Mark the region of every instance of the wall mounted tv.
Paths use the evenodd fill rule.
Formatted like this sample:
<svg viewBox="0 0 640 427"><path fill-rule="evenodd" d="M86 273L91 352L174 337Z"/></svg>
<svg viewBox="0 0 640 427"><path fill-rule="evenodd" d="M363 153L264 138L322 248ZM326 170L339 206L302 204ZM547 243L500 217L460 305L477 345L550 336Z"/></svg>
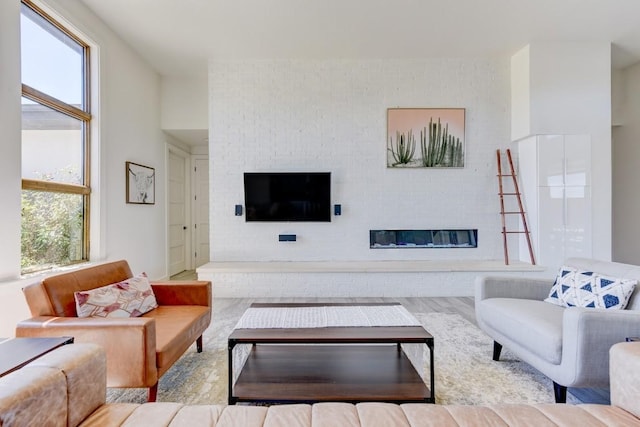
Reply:
<svg viewBox="0 0 640 427"><path fill-rule="evenodd" d="M329 172L245 172L244 177L244 188L246 221L284 222L293 221L320 222L331 222L331 176Z"/></svg>

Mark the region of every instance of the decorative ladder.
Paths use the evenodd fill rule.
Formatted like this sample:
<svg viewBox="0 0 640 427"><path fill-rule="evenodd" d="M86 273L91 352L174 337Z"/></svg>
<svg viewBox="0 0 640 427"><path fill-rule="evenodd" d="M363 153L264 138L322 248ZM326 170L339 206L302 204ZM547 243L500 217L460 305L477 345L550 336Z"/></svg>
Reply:
<svg viewBox="0 0 640 427"><path fill-rule="evenodd" d="M536 264L531 241L530 232L528 228L526 217L523 207L522 201L517 179L514 168L510 149L506 149L506 153L510 171L507 175L502 173L502 154L500 148L497 151L497 163L499 188L500 204L501 210L500 210L502 226L502 230L504 250L505 265L509 265L509 261L507 239L507 234L525 234L532 266ZM510 231L506 230L506 215L515 215L521 216L522 225L524 230ZM504 196L516 196L518 207L518 211L505 211L505 203ZM504 193L503 178L512 177L514 192Z"/></svg>

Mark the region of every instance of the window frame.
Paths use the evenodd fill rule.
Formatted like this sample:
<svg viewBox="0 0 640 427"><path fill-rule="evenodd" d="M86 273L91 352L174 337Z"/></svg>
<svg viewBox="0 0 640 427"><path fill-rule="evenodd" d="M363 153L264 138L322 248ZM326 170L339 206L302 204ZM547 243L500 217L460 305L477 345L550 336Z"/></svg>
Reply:
<svg viewBox="0 0 640 427"><path fill-rule="evenodd" d="M31 190L67 194L81 195L83 200L83 230L82 253L81 259L64 265L69 265L86 262L90 259L90 218L91 184L91 123L92 119L91 108L91 80L90 47L88 43L83 40L30 0L21 0L21 4L30 9L52 25L58 30L70 38L81 47L83 55L83 73L82 80L83 88L82 109L62 101L52 96L38 90L22 82L21 89L23 97L80 121L82 125L83 155L83 162L82 185L22 178L21 190Z"/></svg>

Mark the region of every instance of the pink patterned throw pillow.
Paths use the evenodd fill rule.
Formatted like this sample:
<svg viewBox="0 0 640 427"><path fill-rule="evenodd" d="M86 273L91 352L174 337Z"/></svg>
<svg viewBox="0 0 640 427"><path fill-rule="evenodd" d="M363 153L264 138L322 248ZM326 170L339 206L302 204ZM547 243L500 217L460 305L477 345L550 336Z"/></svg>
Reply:
<svg viewBox="0 0 640 427"><path fill-rule="evenodd" d="M144 272L137 276L118 283L111 284L106 286L86 291L75 292L74 295L76 304L76 308L78 317L137 317L157 307L158 305L149 281Z"/></svg>

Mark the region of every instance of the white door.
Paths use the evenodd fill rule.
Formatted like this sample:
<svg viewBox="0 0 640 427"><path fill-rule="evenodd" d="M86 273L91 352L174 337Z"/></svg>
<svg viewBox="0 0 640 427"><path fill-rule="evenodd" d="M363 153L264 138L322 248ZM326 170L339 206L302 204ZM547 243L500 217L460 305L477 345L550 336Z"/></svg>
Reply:
<svg viewBox="0 0 640 427"><path fill-rule="evenodd" d="M194 171L193 185L194 193L193 207L194 225L193 236L194 244L194 265L196 268L210 261L209 256L210 251L209 248L209 160L205 157L193 157Z"/></svg>
<svg viewBox="0 0 640 427"><path fill-rule="evenodd" d="M188 231L187 204L186 200L187 194L187 179L188 161L187 156L178 151L170 150L169 153L168 193L169 231L169 274L172 275L179 273L189 268L188 257L189 246L187 241Z"/></svg>

